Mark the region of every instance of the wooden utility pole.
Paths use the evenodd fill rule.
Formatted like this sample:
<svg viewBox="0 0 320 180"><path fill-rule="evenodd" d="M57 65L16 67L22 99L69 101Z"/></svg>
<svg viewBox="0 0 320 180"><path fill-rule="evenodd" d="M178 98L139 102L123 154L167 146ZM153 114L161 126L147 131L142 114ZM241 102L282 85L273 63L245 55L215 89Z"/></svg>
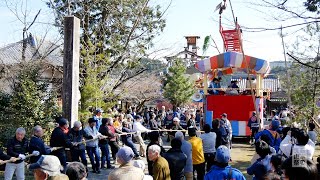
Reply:
<svg viewBox="0 0 320 180"><path fill-rule="evenodd" d="M63 72L63 88L62 92L63 102L63 116L68 120L70 125L73 126L73 123L78 120L78 106L80 97L78 92L79 90L79 69L80 47L80 20L73 16L68 16L64 18L64 49Z"/></svg>

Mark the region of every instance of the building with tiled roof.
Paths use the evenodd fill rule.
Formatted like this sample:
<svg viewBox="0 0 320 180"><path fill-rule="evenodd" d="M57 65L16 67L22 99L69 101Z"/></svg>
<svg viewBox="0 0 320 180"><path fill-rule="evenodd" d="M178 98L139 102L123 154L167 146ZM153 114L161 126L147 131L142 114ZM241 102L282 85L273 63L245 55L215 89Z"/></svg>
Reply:
<svg viewBox="0 0 320 180"><path fill-rule="evenodd" d="M43 40L38 40L30 34L26 41L26 46L24 56L24 61L29 63L36 62L40 62L42 67L41 78L49 83L49 88L56 88L60 89L62 84L63 72L63 61L62 46L55 43ZM10 85L10 78L14 77L16 71L19 70L19 64L23 62L22 53L23 55L23 41L21 41L6 45L0 49L0 91L11 92Z"/></svg>

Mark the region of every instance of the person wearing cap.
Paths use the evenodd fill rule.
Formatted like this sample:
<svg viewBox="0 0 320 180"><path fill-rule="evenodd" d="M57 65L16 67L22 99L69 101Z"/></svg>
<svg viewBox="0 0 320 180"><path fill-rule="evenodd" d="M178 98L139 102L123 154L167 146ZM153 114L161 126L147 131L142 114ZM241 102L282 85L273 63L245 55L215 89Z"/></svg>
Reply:
<svg viewBox="0 0 320 180"><path fill-rule="evenodd" d="M184 139L184 134L180 131L179 131L175 133L175 138L179 139L182 143L181 148L181 150L187 157L186 163L184 169L184 173L186 180L193 180L193 171L192 154L192 147L190 143Z"/></svg>
<svg viewBox="0 0 320 180"><path fill-rule="evenodd" d="M168 162L170 171L170 175L171 179L176 180L184 180L185 176L184 175L184 168L186 164L187 158L187 157L181 150L182 143L179 138L175 138L171 140L171 146L172 148L167 151L163 156Z"/></svg>
<svg viewBox="0 0 320 180"><path fill-rule="evenodd" d="M60 163L59 159L55 156L51 155L42 155L38 160L38 161L27 166L29 170L34 170L35 172L35 180L50 179L69 180L68 176L64 174L63 174L60 172L64 169L63 168Z"/></svg>
<svg viewBox="0 0 320 180"><path fill-rule="evenodd" d="M148 134L150 141L150 142L147 146L146 152L148 152L150 146L154 145L158 145L160 148L160 155L162 155L166 152L164 148L160 145L159 140L160 142L160 136L159 132L155 131L153 131L149 133ZM150 160L148 155L147 157L148 171L150 175L153 175L153 161Z"/></svg>
<svg viewBox="0 0 320 180"><path fill-rule="evenodd" d="M135 122L133 124L133 131L137 133L133 135L135 136L134 137L138 143L140 147L139 154L140 156L145 157L146 155L146 149L144 141L141 135L141 133L150 132L150 130L144 127L141 123L142 118L139 114L138 116L137 114Z"/></svg>
<svg viewBox="0 0 320 180"><path fill-rule="evenodd" d="M178 131L185 130L181 127L180 123L180 119L178 117L174 117L173 119L173 123L171 129L172 130L168 132L170 140L172 140L174 137L176 132Z"/></svg>
<svg viewBox="0 0 320 180"><path fill-rule="evenodd" d="M134 131L130 129L129 130L128 123L129 122L123 121L122 124L123 128L122 126L122 132L125 133L129 133L125 135L123 135L122 134L121 139L124 144L132 149L135 155L136 160L141 158L135 146L135 145L132 140L132 134L130 133L134 133Z"/></svg>
<svg viewBox="0 0 320 180"><path fill-rule="evenodd" d="M75 121L73 126L68 133L68 137L70 140L75 146L73 146L70 148L71 152L71 157L72 161L80 162L79 157L81 160L81 161L85 166L87 169L87 161L85 151L85 147L84 143L81 143L87 135L85 131L82 128L82 123L79 121Z"/></svg>
<svg viewBox="0 0 320 180"><path fill-rule="evenodd" d="M164 158L160 155L161 151L161 150L160 146L156 145L151 145L148 149L148 156L149 160L153 161L153 170L152 168L153 176L154 180L171 180L170 173L169 165L166 159Z"/></svg>
<svg viewBox="0 0 320 180"><path fill-rule="evenodd" d="M265 129L262 131L258 132L255 136L255 141L258 141L262 136L267 137L269 142L270 142L270 146L274 148L278 153L281 141L281 137L277 131L278 127L279 129L280 122L276 120L273 120L269 126L269 129Z"/></svg>
<svg viewBox="0 0 320 180"><path fill-rule="evenodd" d="M251 132L250 140L250 144L254 144L254 138L256 133L258 132L259 128L259 124L257 119L256 112L253 112L251 117L249 119L247 126L250 128Z"/></svg>
<svg viewBox="0 0 320 180"><path fill-rule="evenodd" d="M227 137L226 142L228 144L224 144L231 149L232 139L232 127L230 122L227 117L227 114L225 113L224 112L221 116L220 125L220 129L223 137L225 134L225 132Z"/></svg>
<svg viewBox="0 0 320 180"><path fill-rule="evenodd" d="M99 131L99 129L102 123L102 116L103 110L99 108L95 110L94 114L93 119L96 120L96 127Z"/></svg>
<svg viewBox="0 0 320 180"><path fill-rule="evenodd" d="M193 170L193 175L195 178L195 170L197 173L197 180L203 180L205 172L205 160L204 156L202 139L198 138L196 135L196 129L192 127L189 127L188 130L189 137L190 137L189 141L191 144L192 148L192 152Z"/></svg>
<svg viewBox="0 0 320 180"><path fill-rule="evenodd" d="M86 143L86 150L90 160L92 167L93 173L95 173L99 174L100 172L100 154L98 146L98 142L100 138L105 138L101 133L100 134L96 128L96 120L92 119L94 118L89 118L88 123L89 123L88 126L85 127L84 131L86 132L87 136L86 140L87 139L92 141Z"/></svg>
<svg viewBox="0 0 320 180"><path fill-rule="evenodd" d="M261 140L255 143L255 148L256 152L259 156L255 163L254 163L249 167L247 169L247 173L250 175L254 175L253 180L258 180L263 179L266 174L271 170L270 159L271 161L271 155L269 155L271 152L269 146L265 141Z"/></svg>
<svg viewBox="0 0 320 180"><path fill-rule="evenodd" d="M108 169L112 169L115 167L111 165L110 158L110 154L108 142L108 139L102 138L104 139L99 139L99 146L101 150L101 169L106 168L105 165L107 161L107 167ZM108 125L107 127L107 122L111 120L107 118L102 118L102 123L100 127L99 132L100 133L105 136L107 137L111 137L112 135L109 130Z"/></svg>
<svg viewBox="0 0 320 180"><path fill-rule="evenodd" d="M131 148L127 147L123 147L121 148L120 148L116 156L117 156L117 161L120 165L119 168L112 170L108 176L108 180L143 180L144 178L144 172L139 168L133 166L132 161L135 155Z"/></svg>
<svg viewBox="0 0 320 180"><path fill-rule="evenodd" d="M51 154L56 156L59 158L61 165L65 168L67 164L66 162L67 160L65 148L69 148L72 147L72 144L67 136L69 125L67 119L63 118L60 118L59 123L59 127L56 127L53 131L50 138L50 147L56 147L54 148L63 147L59 149L52 152Z"/></svg>
<svg viewBox="0 0 320 180"><path fill-rule="evenodd" d="M7 145L7 155L13 157L18 158L15 162L11 162L7 163L6 164L4 175L4 179L7 180L11 180L13 176L14 172L15 173L18 180L22 180L25 178L24 169L25 171L24 161L26 157L26 153L28 152L29 144L29 142L25 137L26 132L24 128L21 127L17 129L14 137L8 140ZM35 155L39 155L39 151L35 151L31 153Z"/></svg>
<svg viewBox="0 0 320 180"><path fill-rule="evenodd" d="M230 149L227 147L223 145L220 145L216 150L215 160L216 162L211 168L209 172L205 174L204 180L220 180L224 179L241 180L246 180L246 179L239 169L233 168L228 164L230 160Z"/></svg>

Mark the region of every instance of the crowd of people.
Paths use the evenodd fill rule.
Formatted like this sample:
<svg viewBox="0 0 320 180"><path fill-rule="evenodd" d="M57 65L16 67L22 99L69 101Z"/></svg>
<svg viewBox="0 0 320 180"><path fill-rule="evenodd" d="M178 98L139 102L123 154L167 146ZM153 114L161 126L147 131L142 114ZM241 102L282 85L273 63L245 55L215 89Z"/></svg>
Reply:
<svg viewBox="0 0 320 180"><path fill-rule="evenodd" d="M108 180L146 180L150 179L159 180L198 180L245 179L244 175L237 169L230 166L232 142L232 127L226 113L221 114L221 118L212 120L211 124L203 123L202 110L179 108L170 111L163 107L159 110L155 108L146 108L139 112L134 108L130 108L126 113L116 109L110 109L105 112L101 109L95 109L92 118L88 119L84 128L80 121L74 122L71 129L66 118L57 118L57 126L53 131L50 138L50 147L42 139L44 132L40 125L33 128L33 134L29 141L25 136L26 132L24 128L18 128L14 137L8 141L6 154L0 151L0 164L6 163L4 176L6 180L12 180L14 172L18 180L23 180L25 176L25 159L29 159L28 169L33 171L35 179L49 179L47 178L81 180L87 178L89 170L86 156L88 156L91 164L91 172L99 174L102 169L111 169ZM252 158L251 163L246 172L256 180L265 179L269 180L284 179L317 179L318 173L317 165L312 161L315 148L315 140L317 136L314 124L310 123L309 132L297 127L282 127L280 121L276 119L272 120L269 129L259 130L256 114L254 112L249 120L248 125L252 131L251 142L255 147L256 154ZM163 139L171 143L171 148L167 150L163 147ZM144 157L147 161L147 168L142 160ZM149 142L147 146L144 142ZM119 167L115 168L116 163Z"/></svg>

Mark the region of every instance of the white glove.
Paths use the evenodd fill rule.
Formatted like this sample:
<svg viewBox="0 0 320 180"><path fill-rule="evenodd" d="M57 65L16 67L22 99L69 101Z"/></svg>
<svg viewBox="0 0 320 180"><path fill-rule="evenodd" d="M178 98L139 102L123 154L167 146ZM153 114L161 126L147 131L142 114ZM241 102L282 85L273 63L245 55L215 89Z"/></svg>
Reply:
<svg viewBox="0 0 320 180"><path fill-rule="evenodd" d="M40 154L40 152L38 151L34 151L33 150L32 155L37 156L41 155Z"/></svg>
<svg viewBox="0 0 320 180"><path fill-rule="evenodd" d="M19 154L19 158L22 160L25 160L26 156L23 154Z"/></svg>

